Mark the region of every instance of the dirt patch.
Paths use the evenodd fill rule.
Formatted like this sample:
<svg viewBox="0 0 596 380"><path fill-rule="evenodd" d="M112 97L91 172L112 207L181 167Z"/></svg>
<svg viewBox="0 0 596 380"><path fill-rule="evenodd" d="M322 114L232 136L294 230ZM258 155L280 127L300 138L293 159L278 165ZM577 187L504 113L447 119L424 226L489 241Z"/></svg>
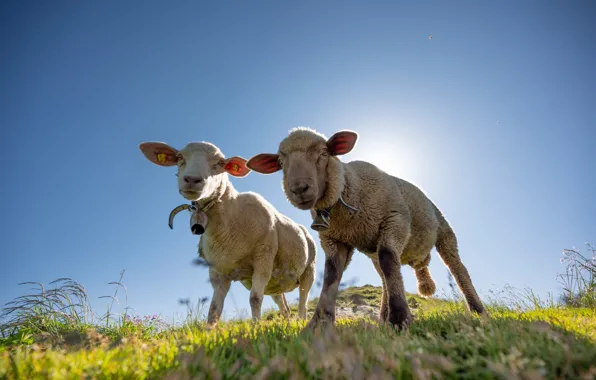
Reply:
<svg viewBox="0 0 596 380"><path fill-rule="evenodd" d="M367 317L377 321L379 315L380 309L369 305L356 305L348 307L342 306L337 306L336 311L336 318Z"/></svg>

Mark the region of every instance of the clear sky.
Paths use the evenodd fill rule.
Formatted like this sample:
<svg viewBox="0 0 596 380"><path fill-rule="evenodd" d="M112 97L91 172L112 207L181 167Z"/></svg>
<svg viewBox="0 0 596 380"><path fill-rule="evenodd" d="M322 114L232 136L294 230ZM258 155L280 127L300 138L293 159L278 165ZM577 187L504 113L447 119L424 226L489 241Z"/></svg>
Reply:
<svg viewBox="0 0 596 380"><path fill-rule="evenodd" d="M69 276L86 286L95 310L104 311L106 300L97 298L114 290L107 283L118 279L120 269L126 269L124 283L129 287L128 302L140 315L160 313L167 318L184 311L177 299L212 296L206 269L192 266L199 239L188 231L187 212L178 216L172 231L166 226L169 211L184 201L177 191L174 169L154 166L138 150L140 141L161 140L179 148L190 141L208 141L218 145L227 156L275 152L279 142L294 126L309 126L329 136L342 128L358 131L361 137L355 150L341 160L364 159L420 186L445 214L458 236L461 255L481 295L509 284L521 288L529 286L542 295L560 290L554 276L565 269L559 260L562 249L596 242L596 146L596 3L589 1L402 2L323 2L232 1L122 2L14 1L0 4L0 139L4 145L0 208L3 221L0 236L0 305L28 290L21 281L48 281ZM251 173L248 177L231 179L237 190L261 192L280 212L309 227L310 214L291 207L281 191L281 172L268 176ZM356 254L343 279L380 285L380 279L365 255ZM249 307L247 290L235 282L223 310L229 316ZM440 289L447 289L447 271L434 251L430 269ZM415 292L415 279L410 267L402 267L407 291ZM318 247L317 268L322 273L325 258L314 232ZM274 305L267 296L264 307Z"/></svg>

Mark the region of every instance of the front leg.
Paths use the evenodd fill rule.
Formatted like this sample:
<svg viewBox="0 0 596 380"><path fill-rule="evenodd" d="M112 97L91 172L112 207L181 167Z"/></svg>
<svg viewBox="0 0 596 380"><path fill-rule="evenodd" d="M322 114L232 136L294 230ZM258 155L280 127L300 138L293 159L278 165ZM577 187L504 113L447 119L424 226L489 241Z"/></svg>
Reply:
<svg viewBox="0 0 596 380"><path fill-rule="evenodd" d="M409 226L400 215L388 220L382 227L383 234L380 239L378 249L378 255L379 265L383 273L384 283L387 290L387 298L389 311L387 321L399 329L406 328L412 321L412 317L407 303L401 270L401 257L404 248L409 237Z"/></svg>
<svg viewBox="0 0 596 380"><path fill-rule="evenodd" d="M412 322L412 317L407 303L401 270L400 257L401 252L396 248L388 246L381 246L378 250L380 265L384 275L387 292L389 314L387 320L399 329L407 327Z"/></svg>
<svg viewBox="0 0 596 380"><path fill-rule="evenodd" d="M231 285L231 281L228 276L224 276L217 272L212 268L210 268L209 273L210 281L213 287L213 295L210 306L208 316L208 325L213 326L215 325L221 316L223 309L224 301L227 294L229 290Z"/></svg>
<svg viewBox="0 0 596 380"><path fill-rule="evenodd" d="M253 322L259 320L261 316L261 307L264 295L264 291L266 286L271 279L273 267L273 262L277 248L268 245L264 245L258 249L253 259L253 269L252 284L249 301L251 308Z"/></svg>
<svg viewBox="0 0 596 380"><path fill-rule="evenodd" d="M325 325L329 323L334 325L335 321L335 310L337 293L342 276L353 253L353 248L345 244L335 241L327 239L321 239L321 245L326 255L323 286L316 309L311 320L307 326L307 329L313 329L322 323Z"/></svg>

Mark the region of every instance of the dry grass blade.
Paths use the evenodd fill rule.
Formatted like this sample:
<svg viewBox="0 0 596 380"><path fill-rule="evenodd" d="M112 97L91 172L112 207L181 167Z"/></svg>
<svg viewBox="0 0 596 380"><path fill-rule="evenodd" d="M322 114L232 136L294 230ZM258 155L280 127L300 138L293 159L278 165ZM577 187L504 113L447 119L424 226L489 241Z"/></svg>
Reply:
<svg viewBox="0 0 596 380"><path fill-rule="evenodd" d="M18 283L18 285L38 285L40 291L43 295L45 289L43 285L44 284L42 284L38 282L31 281L27 281L27 282ZM36 290L34 287L32 290Z"/></svg>
<svg viewBox="0 0 596 380"><path fill-rule="evenodd" d="M3 333L9 329L14 330L25 328L34 332L47 332L60 326L69 326L89 322L92 313L84 287L72 279L63 277L49 283L55 287L47 290L42 283L29 281L20 283L18 285L36 285L35 292L18 297L4 305L0 317L7 320L0 325L0 329Z"/></svg>
<svg viewBox="0 0 596 380"><path fill-rule="evenodd" d="M127 290L126 286L122 283L117 281L113 281L108 283L110 285L118 285L122 287L126 292Z"/></svg>
<svg viewBox="0 0 596 380"><path fill-rule="evenodd" d="M98 298L102 299L104 298L108 298L114 300L118 303L119 303L118 298L114 296L108 295L104 296L99 296Z"/></svg>
<svg viewBox="0 0 596 380"><path fill-rule="evenodd" d="M111 320L114 320L112 310L114 303L120 304L120 303L117 297L118 291L121 288L123 288L125 293L125 300L127 305L128 300L127 287L121 282L124 276L125 270L120 271L120 277L118 281L112 281L107 284L110 285L117 285L113 295L111 296L101 296L98 298L110 298L111 302L106 313L99 319L105 319L105 326L108 327ZM125 310L129 307L126 305Z"/></svg>
<svg viewBox="0 0 596 380"><path fill-rule="evenodd" d="M70 278L64 277L60 278L54 280L49 283L50 285L53 284L60 282L69 281L74 281Z"/></svg>

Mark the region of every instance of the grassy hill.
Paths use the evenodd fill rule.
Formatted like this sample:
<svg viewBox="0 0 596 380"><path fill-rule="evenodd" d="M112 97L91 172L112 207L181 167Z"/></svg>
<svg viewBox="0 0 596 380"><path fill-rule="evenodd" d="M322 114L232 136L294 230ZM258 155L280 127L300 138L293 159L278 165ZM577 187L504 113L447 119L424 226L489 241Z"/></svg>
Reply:
<svg viewBox="0 0 596 380"><path fill-rule="evenodd" d="M339 291L336 304L338 316L353 317L369 317L374 320L378 316L381 302L382 290L380 286L367 285L360 286L352 286ZM448 301L436 298L423 298L416 294L406 293L409 305L414 315L420 312L432 310L448 304ZM264 318L269 320L279 316L278 309L263 312ZM309 313L313 313L318 301L318 296L310 300L308 304L308 309ZM291 307L293 314L297 314L297 304L292 304Z"/></svg>
<svg viewBox="0 0 596 380"><path fill-rule="evenodd" d="M415 322L407 332L396 332L357 311L366 308L376 311L380 302L380 288L367 285L344 289L339 295L338 309L352 310L352 316L338 319L336 329L321 334L301 333L304 321L282 319L273 312L266 313L266 319L256 324L246 321L226 322L211 331L201 321L159 332L145 328L150 321L124 321L110 329L102 329L98 326L62 326L62 333L39 334L20 344L5 339L0 349L0 379L67 378L163 378L172 379L205 378L219 379L232 378L288 378L292 379L313 378L391 378L524 379L557 378L596 379L596 309L542 308L526 311L514 311L501 306L489 306L491 317L486 323L467 313L462 304L433 298L424 299L414 295L407 295L415 316ZM309 307L313 308L317 300L311 300Z"/></svg>

